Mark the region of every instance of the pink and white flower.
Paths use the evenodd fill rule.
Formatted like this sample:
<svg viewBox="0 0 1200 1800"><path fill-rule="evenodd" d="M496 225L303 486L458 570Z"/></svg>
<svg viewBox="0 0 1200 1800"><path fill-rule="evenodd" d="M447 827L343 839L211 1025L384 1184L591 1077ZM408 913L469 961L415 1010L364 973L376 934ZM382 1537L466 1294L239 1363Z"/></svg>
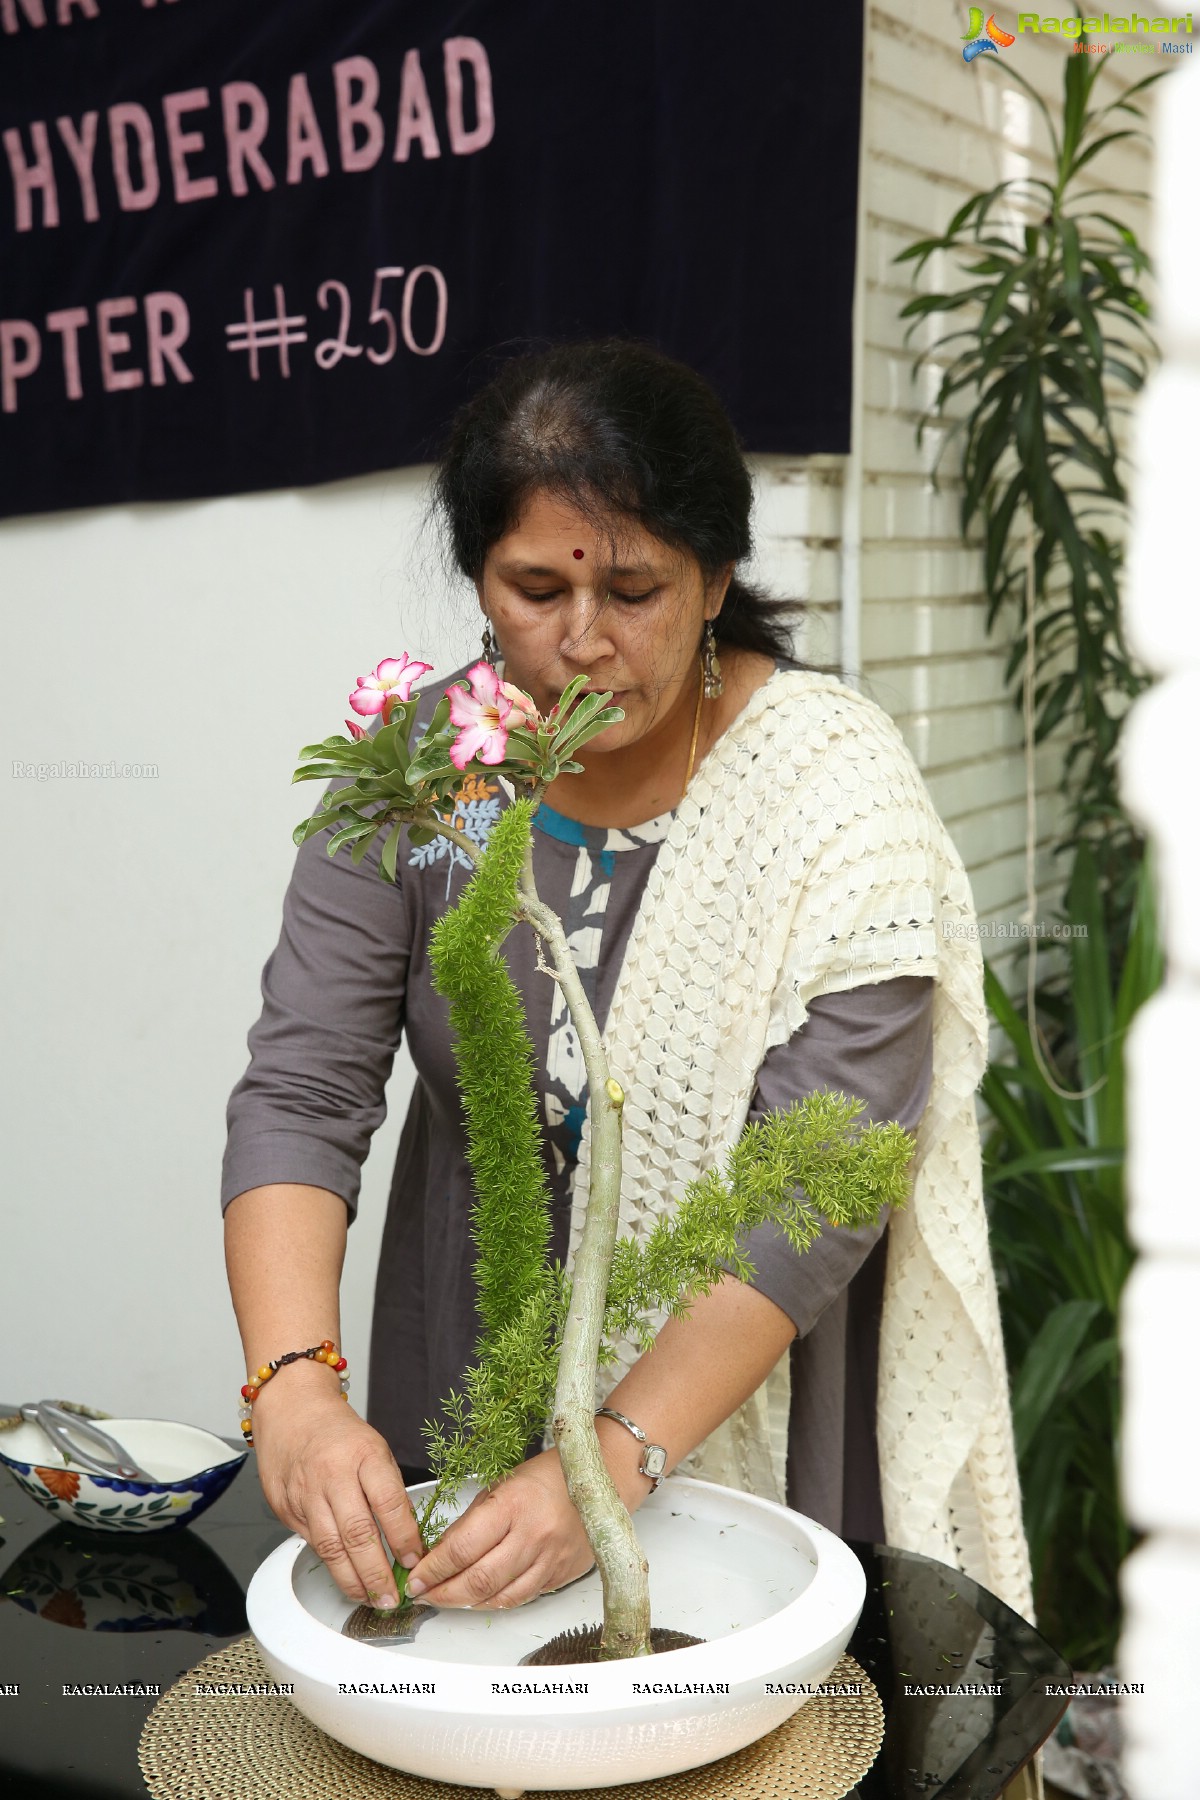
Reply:
<svg viewBox="0 0 1200 1800"><path fill-rule="evenodd" d="M508 682L501 683L490 664L482 660L466 672L471 691L466 692L456 684L447 690L452 724L458 728L458 735L449 752L452 764L462 771L475 756L484 764L493 765L503 761L506 753L508 732L517 726L536 722L538 715L532 699Z"/></svg>
<svg viewBox="0 0 1200 1800"><path fill-rule="evenodd" d="M388 724L394 706L408 701L413 683L432 670L432 665L411 659L404 652L399 659L384 659L371 676L357 678L357 688L349 697L349 704L359 715L368 716L382 713L384 726Z"/></svg>
<svg viewBox="0 0 1200 1800"><path fill-rule="evenodd" d="M530 695L509 682L505 681L500 684L500 692L511 704L515 712L524 715L522 718L515 718L510 721L511 727L521 723L535 730L541 722L535 703Z"/></svg>

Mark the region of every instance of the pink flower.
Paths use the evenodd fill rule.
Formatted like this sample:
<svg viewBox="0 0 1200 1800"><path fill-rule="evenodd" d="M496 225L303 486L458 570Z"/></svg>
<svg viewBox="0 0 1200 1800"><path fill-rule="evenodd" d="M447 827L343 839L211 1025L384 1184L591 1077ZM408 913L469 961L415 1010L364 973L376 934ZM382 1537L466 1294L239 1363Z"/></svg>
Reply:
<svg viewBox="0 0 1200 1800"><path fill-rule="evenodd" d="M503 760L506 752L508 728L525 721L525 706L519 708L505 691L511 685L500 683L492 666L482 660L467 671L470 693L456 684L447 690L451 721L460 731L449 753L454 766L461 771L476 755L483 764L496 764Z"/></svg>
<svg viewBox="0 0 1200 1800"><path fill-rule="evenodd" d="M371 676L357 678L357 689L349 697L349 704L359 715L370 716L382 712L384 725L388 725L393 705L409 701L412 684L426 673L431 672L432 665L409 659L406 652L398 659L384 659Z"/></svg>
<svg viewBox="0 0 1200 1800"><path fill-rule="evenodd" d="M367 735L364 729L352 721L346 719L345 723L347 730L353 740L357 741L362 739Z"/></svg>
<svg viewBox="0 0 1200 1800"><path fill-rule="evenodd" d="M515 718L510 722L514 725L523 723L535 729L541 721L535 704L531 696L511 683L506 681L500 684L500 693L510 702L514 712L523 715L519 720Z"/></svg>

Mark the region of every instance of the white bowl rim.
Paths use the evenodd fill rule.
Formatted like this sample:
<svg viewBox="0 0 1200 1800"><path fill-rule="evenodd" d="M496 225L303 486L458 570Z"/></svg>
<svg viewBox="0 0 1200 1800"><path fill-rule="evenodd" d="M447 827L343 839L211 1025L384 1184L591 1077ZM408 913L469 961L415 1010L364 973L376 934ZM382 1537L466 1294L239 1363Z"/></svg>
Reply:
<svg viewBox="0 0 1200 1800"><path fill-rule="evenodd" d="M794 1510L745 1492L677 1475L658 1492L666 1501L690 1488L735 1499L742 1508L798 1519L820 1542L814 1575L802 1594L765 1619L733 1635L654 1656L654 1682L699 1683L729 1681L739 1689L777 1676L782 1667L815 1657L843 1633L853 1594L858 1616L866 1595L866 1575L855 1553L834 1532ZM587 1680L588 1694L571 1696L580 1710L593 1711L613 1706L663 1706L663 1696L633 1694L629 1658L605 1663L565 1664L539 1669L512 1663L452 1663L405 1653L402 1675L396 1663L381 1666L378 1648L339 1636L337 1681L346 1684L380 1682L388 1665L394 1677L413 1684L441 1680L443 1689L420 1697L421 1704L439 1712L461 1710L463 1702L446 1673L471 1680L471 1710L544 1713L546 1697L534 1694L486 1694L489 1683ZM305 1539L294 1535L270 1553L254 1574L247 1592L248 1623L261 1645L254 1618L265 1605L287 1620L286 1647L277 1654L300 1677L330 1686L330 1627L315 1618L302 1604L293 1587L293 1571L299 1555L312 1552ZM795 1651L794 1626L799 1612L817 1608L829 1614L828 1632L798 1658ZM727 1645L737 1643L735 1672Z"/></svg>
<svg viewBox="0 0 1200 1800"><path fill-rule="evenodd" d="M245 1446L231 1448L225 1440L203 1428L179 1420L155 1418L105 1418L94 1422L120 1440L122 1427L147 1425L167 1425L219 1448L225 1453L220 1459L204 1465L188 1476L174 1481L126 1482L124 1478L105 1476L93 1477L104 1483L119 1478L125 1486L165 1492L182 1492L191 1489L199 1479L231 1464L244 1462L249 1453ZM68 1465L61 1453L42 1432L47 1448L47 1456L41 1462L28 1462L11 1456L4 1447L8 1432L0 1432L0 1461L25 1474L31 1474L36 1467L72 1469L91 1478L93 1473L75 1464ZM24 1421L22 1425L10 1428L14 1434L25 1429L41 1430L34 1421Z"/></svg>

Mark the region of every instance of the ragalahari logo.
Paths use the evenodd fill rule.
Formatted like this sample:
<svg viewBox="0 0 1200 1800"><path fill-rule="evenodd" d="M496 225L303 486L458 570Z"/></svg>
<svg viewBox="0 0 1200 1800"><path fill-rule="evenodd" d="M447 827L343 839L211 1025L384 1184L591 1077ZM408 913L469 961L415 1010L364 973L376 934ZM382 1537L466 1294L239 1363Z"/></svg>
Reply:
<svg viewBox="0 0 1200 1800"><path fill-rule="evenodd" d="M1011 47L1016 40L1013 35L1005 31L997 24L994 14L988 16L985 25L983 10L978 5L970 8L969 30L962 40L964 44L963 57L968 64L985 51L997 52L1001 49Z"/></svg>

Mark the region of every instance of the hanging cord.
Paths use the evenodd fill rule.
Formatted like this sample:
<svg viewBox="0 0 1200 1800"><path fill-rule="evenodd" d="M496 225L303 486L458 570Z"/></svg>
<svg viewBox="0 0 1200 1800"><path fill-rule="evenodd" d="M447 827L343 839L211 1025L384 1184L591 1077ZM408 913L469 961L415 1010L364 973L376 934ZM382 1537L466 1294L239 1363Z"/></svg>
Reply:
<svg viewBox="0 0 1200 1800"><path fill-rule="evenodd" d="M1044 1080L1059 1098L1077 1100L1088 1098L1106 1084L1107 1075L1102 1075L1085 1090L1072 1090L1060 1084L1057 1069L1051 1074L1052 1059L1037 1018L1036 985L1038 938L1035 926L1037 901L1036 848L1036 791L1034 702L1037 598L1035 591L1033 532L1031 524L1027 527L1025 567L1025 613L1027 642L1024 662L1022 703L1024 739L1026 796L1026 830L1025 853L1026 897L1025 921L1030 927L1026 988L1027 1019L1034 1059Z"/></svg>

